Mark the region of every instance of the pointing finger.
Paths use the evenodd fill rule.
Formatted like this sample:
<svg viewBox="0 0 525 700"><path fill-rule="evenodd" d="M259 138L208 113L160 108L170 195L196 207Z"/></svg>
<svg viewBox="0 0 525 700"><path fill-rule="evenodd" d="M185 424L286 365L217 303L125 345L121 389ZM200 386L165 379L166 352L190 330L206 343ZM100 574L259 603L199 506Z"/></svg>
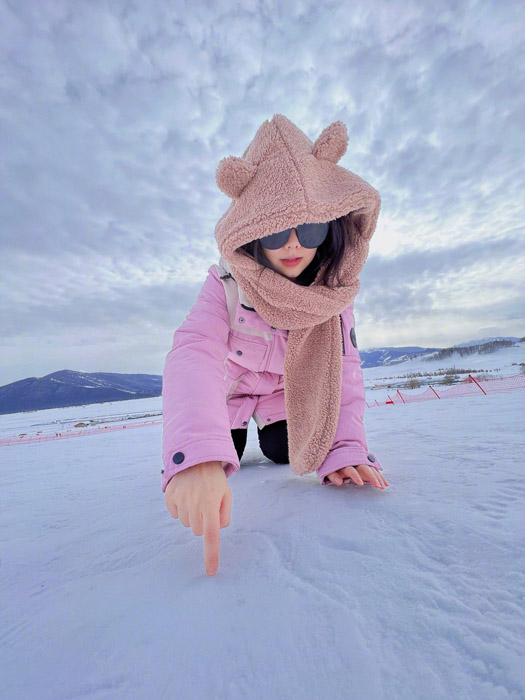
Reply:
<svg viewBox="0 0 525 700"><path fill-rule="evenodd" d="M219 508L211 504L203 514L204 555L205 559L206 573L210 576L215 575L218 569L219 559L220 533L220 515Z"/></svg>

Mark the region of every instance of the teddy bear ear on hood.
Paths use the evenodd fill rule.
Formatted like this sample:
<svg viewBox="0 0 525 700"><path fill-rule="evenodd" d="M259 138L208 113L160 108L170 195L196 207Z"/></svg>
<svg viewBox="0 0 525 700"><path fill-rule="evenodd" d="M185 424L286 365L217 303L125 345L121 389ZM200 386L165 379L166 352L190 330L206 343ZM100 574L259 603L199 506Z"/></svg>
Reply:
<svg viewBox="0 0 525 700"><path fill-rule="evenodd" d="M324 129L315 142L312 151L313 155L318 159L326 160L337 163L347 150L348 140L348 135L346 125L340 121L336 121Z"/></svg>
<svg viewBox="0 0 525 700"><path fill-rule="evenodd" d="M220 161L216 171L216 181L218 186L225 194L231 198L238 198L245 187L251 180L255 174L257 169L254 164L245 159L234 156L229 156Z"/></svg>
<svg viewBox="0 0 525 700"><path fill-rule="evenodd" d="M216 171L216 182L221 191L233 199L238 199L244 189L254 176L258 167L252 162L243 157L229 156L220 161ZM348 140L347 126L342 122L337 120L323 130L313 145L312 154L318 159L337 163L347 150ZM264 126L270 122L265 122Z"/></svg>

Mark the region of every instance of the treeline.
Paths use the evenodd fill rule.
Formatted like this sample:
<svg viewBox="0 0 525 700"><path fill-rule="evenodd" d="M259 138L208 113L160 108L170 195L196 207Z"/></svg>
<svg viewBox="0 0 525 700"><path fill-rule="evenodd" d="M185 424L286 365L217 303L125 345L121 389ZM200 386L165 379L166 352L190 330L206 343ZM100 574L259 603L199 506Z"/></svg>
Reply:
<svg viewBox="0 0 525 700"><path fill-rule="evenodd" d="M423 383L443 384L448 385L456 383L460 374L477 374L477 378L481 381L495 378L492 373L502 371L498 367L490 370L476 369L465 369L453 367L450 368L444 368L431 372L426 373L418 372L408 372L407 374L385 377L378 377L377 380L387 380L390 384L396 388L417 388L421 386L420 378L427 380L432 376L444 377L441 381ZM525 372L525 363L511 363L520 367L520 372ZM403 384L394 383L394 379L404 379L409 380Z"/></svg>
<svg viewBox="0 0 525 700"><path fill-rule="evenodd" d="M468 374L489 372L502 371L499 369L493 369L489 370L479 369L471 369L469 368L465 369L453 367L448 368L441 368L432 372L410 372L400 375L395 376L399 378L409 378L424 377L448 375L463 374ZM391 377L380 377L377 379L390 379Z"/></svg>
<svg viewBox="0 0 525 700"><path fill-rule="evenodd" d="M463 374L468 374L490 372L497 372L502 371L498 368L489 370L479 369L466 368L468 369L459 368L453 367L439 369L434 372L424 373L416 372L418 373L408 373L406 377L427 376L456 375Z"/></svg>
<svg viewBox="0 0 525 700"><path fill-rule="evenodd" d="M461 357L476 354L486 354L495 352L502 348L515 346L514 341L506 340L495 340L478 345L474 345L463 347L450 347L436 352L427 357L422 357L422 361L434 361L438 359L445 359L457 352Z"/></svg>

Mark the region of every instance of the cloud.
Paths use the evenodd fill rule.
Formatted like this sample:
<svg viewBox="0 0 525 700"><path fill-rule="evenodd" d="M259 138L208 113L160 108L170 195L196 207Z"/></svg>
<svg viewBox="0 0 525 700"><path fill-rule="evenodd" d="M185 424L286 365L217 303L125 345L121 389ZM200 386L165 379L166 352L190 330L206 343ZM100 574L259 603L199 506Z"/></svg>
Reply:
<svg viewBox="0 0 525 700"><path fill-rule="evenodd" d="M429 318L439 319L440 346L469 339L468 310L480 317L471 327L506 328L503 319L519 333L524 309L516 290L523 275L521 248L524 166L522 130L524 103L520 71L523 4L488 2L424 5L420 3L346 2L245 2L222 9L202 2L117 3L12 3L0 0L0 37L2 72L0 111L1 323L3 343L1 383L57 369L56 338L65 347L83 337L84 354L70 355L88 371L115 361L108 328L134 337L136 350L121 371L149 371L168 350L172 332L184 319L218 253L212 231L230 201L215 185L215 170L222 157L242 154L261 122L283 112L313 139L337 118L347 124L350 147L340 163L370 181L382 194L382 210L356 303L369 345L406 344L400 334L408 332L411 345L429 343ZM25 356L28 336L41 351ZM157 329L158 350L152 343L152 328ZM401 331L405 318L410 318L410 329Z"/></svg>

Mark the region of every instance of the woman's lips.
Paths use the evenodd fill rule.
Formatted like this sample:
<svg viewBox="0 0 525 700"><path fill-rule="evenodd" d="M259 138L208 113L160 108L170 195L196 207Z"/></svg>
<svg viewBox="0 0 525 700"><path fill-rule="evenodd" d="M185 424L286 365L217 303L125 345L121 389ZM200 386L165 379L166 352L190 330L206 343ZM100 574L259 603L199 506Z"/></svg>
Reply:
<svg viewBox="0 0 525 700"><path fill-rule="evenodd" d="M302 259L303 258L297 258L292 260L286 259L282 259L283 264L284 264L287 266L294 266L298 264Z"/></svg>

